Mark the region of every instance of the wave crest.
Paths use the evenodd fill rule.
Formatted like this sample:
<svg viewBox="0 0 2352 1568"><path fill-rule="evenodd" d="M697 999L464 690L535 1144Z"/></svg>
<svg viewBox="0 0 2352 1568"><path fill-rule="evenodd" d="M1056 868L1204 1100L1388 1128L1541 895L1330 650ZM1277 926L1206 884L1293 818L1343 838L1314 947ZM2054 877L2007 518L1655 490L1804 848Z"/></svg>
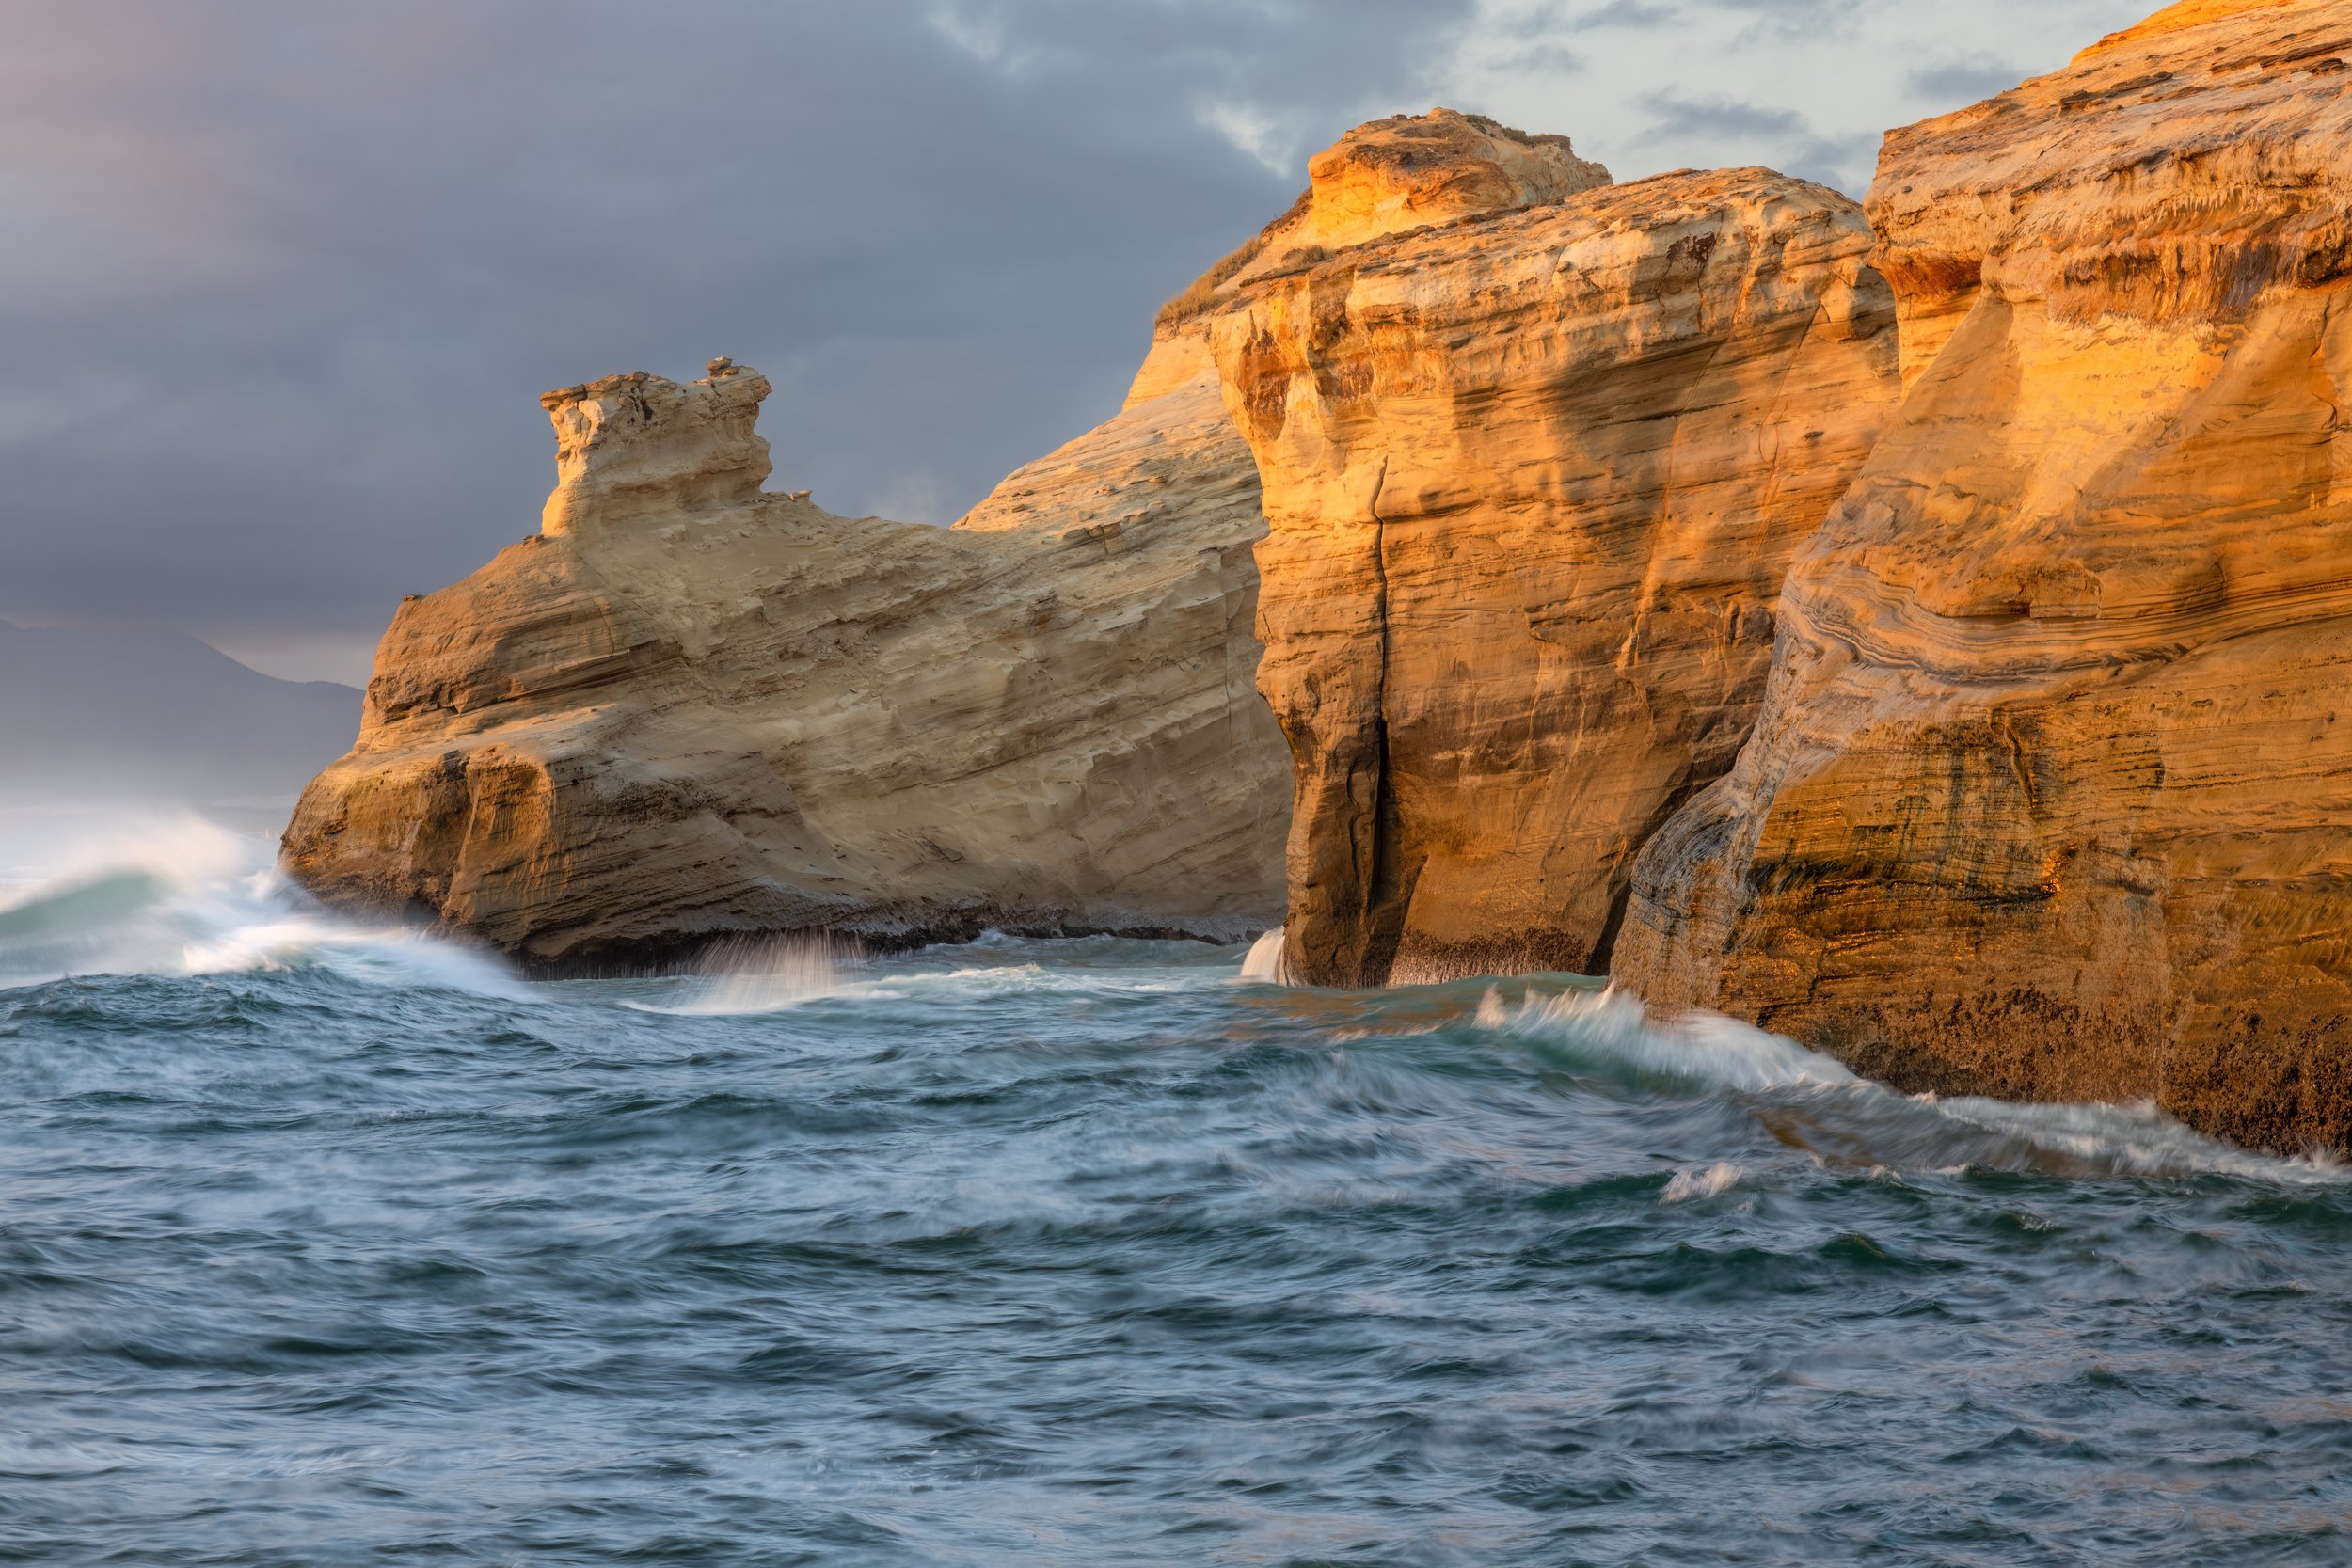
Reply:
<svg viewBox="0 0 2352 1568"><path fill-rule="evenodd" d="M1240 977L1244 982L1291 987L1295 982L1287 958L1285 928L1279 927L1256 938L1243 961Z"/></svg>
<svg viewBox="0 0 2352 1568"><path fill-rule="evenodd" d="M2193 1131L2150 1103L2031 1103L1907 1094L1858 1076L1836 1061L1788 1038L1713 1013L1654 1016L1637 998L1613 987L1604 990L1529 995L1513 1006L1490 990L1478 1010L1478 1024L1518 1039L1587 1079L1613 1080L1633 1094L1675 1087L1735 1099L1775 1139L1828 1162L1867 1168L1957 1173L1974 1168L2078 1177L2173 1178L2205 1173L2328 1184L2352 1180L2352 1173L2327 1156L2282 1159L2248 1150Z"/></svg>
<svg viewBox="0 0 2352 1568"><path fill-rule="evenodd" d="M188 975L323 967L372 983L459 990L519 1000L529 994L522 982L487 954L413 929L352 923L323 911L276 869L269 843L192 816L132 819L65 848L0 904L0 988L10 989L90 974Z"/></svg>

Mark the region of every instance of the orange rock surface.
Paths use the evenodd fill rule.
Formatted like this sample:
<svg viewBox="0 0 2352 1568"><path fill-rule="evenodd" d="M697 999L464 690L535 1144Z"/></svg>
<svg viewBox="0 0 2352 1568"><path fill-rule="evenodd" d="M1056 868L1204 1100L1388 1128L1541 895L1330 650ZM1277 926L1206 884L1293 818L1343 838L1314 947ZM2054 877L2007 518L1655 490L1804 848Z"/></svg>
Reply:
<svg viewBox="0 0 2352 1568"><path fill-rule="evenodd" d="M1560 159L1560 179L1502 181L1456 125L1384 121L1318 157L1307 212L1452 213L1439 226L1253 260L1207 317L1230 407L1257 457L1271 533L1260 548L1263 689L1289 736L1296 767L1287 954L1291 974L1322 984L1375 984L1534 968L1597 972L1606 959L1637 848L1670 811L1729 767L1761 697L1783 566L1851 480L1897 397L1893 295L1864 261L1870 243L1858 207L1832 191L1758 169L1683 175L1599 189L1560 139L1485 135ZM1428 200L1395 192L1407 176L1427 185Z"/></svg>
<svg viewBox="0 0 2352 1568"><path fill-rule="evenodd" d="M1788 577L1769 701L1733 773L1680 813L1644 852L1614 974L1658 1005L1714 1006L1824 1047L1900 1086L2042 1099L2153 1100L2201 1128L2270 1148L2352 1148L2352 14L2339 0L2200 1L2100 42L2061 72L1889 137L1867 205L1901 311L1906 401L1863 474Z"/></svg>

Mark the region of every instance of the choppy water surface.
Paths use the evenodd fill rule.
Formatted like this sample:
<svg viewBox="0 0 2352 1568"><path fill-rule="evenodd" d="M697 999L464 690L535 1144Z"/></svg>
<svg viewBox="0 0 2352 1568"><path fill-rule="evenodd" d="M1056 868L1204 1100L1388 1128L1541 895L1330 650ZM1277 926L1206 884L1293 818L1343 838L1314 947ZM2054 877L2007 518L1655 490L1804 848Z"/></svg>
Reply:
<svg viewBox="0 0 2352 1568"><path fill-rule="evenodd" d="M2240 1154L2134 1111L1912 1101L1777 1039L1722 1023L1666 1028L1568 978L1345 995L1243 982L1240 953L1176 943L995 942L854 965L754 955L719 979L525 985L469 955L310 917L220 847L42 871L0 898L0 1558L49 1563L2338 1563L2352 1560L2352 1191L2335 1169Z"/></svg>

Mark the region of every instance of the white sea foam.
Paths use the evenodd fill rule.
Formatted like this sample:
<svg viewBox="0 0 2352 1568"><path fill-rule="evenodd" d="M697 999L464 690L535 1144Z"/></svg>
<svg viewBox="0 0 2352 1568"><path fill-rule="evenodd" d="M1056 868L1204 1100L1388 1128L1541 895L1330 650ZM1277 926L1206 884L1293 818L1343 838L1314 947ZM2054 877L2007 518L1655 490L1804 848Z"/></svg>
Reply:
<svg viewBox="0 0 2352 1568"><path fill-rule="evenodd" d="M859 957L853 944L821 937L744 939L721 944L705 957L702 974L686 983L682 996L665 1004L630 1003L640 1010L692 1016L748 1016L782 1011L817 1000L840 994L847 989L842 967Z"/></svg>
<svg viewBox="0 0 2352 1568"><path fill-rule="evenodd" d="M1245 982L1288 986L1294 984L1287 960L1284 928L1278 927L1260 936L1253 943L1243 962L1240 977Z"/></svg>
<svg viewBox="0 0 2352 1568"><path fill-rule="evenodd" d="M2302 1182L2352 1180L2352 1172L2325 1155L2287 1160L2255 1153L2194 1132L2151 1104L2019 1103L1972 1097L1912 1096L1857 1076L1842 1065L1790 1039L1720 1016L1696 1011L1665 1019L1652 1015L1631 994L1610 990L1530 995L1514 1006L1490 990L1479 1008L1478 1023L1565 1056L1581 1069L1632 1076L1640 1085L1676 1084L1740 1100L1782 1141L1839 1164L1900 1170L1950 1172L1977 1168L2161 1178L2211 1172ZM1701 1196L1706 1178L1696 1176L1679 1196L1671 1182L1667 1201Z"/></svg>
<svg viewBox="0 0 2352 1568"><path fill-rule="evenodd" d="M413 930L349 922L323 912L273 867L271 844L191 815L116 818L103 832L84 827L48 846L13 842L5 847L16 871L0 900L0 987L17 987L79 974L197 974L322 966L373 983L464 990L518 999L529 993L521 982L489 955Z"/></svg>
<svg viewBox="0 0 2352 1568"><path fill-rule="evenodd" d="M1727 1162L1719 1162L1702 1170L1683 1169L1677 1171L1661 1193L1661 1201L1666 1204L1677 1204L1718 1196L1735 1186L1743 1173L1740 1166Z"/></svg>
<svg viewBox="0 0 2352 1568"><path fill-rule="evenodd" d="M1529 994L1514 1008L1490 990L1481 1005L1477 1020L1484 1026L1528 1037L1569 1042L1646 1074L1750 1092L1784 1086L1851 1085L1856 1076L1836 1061L1789 1040L1716 1015L1694 1012L1666 1021L1650 1016L1638 999L1613 987L1599 990Z"/></svg>

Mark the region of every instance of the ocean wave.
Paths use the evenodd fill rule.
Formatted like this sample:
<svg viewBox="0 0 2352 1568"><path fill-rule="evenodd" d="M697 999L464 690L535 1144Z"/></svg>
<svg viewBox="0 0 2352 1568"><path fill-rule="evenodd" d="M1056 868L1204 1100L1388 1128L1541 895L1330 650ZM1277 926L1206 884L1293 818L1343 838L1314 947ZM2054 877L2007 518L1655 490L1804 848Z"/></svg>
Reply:
<svg viewBox="0 0 2352 1568"><path fill-rule="evenodd" d="M1734 1187L1744 1173L1741 1166L1728 1162L1718 1162L1703 1170L1686 1169L1677 1171L1661 1195L1661 1203L1677 1204L1719 1196Z"/></svg>
<svg viewBox="0 0 2352 1568"><path fill-rule="evenodd" d="M847 988L842 969L861 957L854 943L829 938L739 939L720 943L704 956L700 974L683 982L676 996L659 1001L625 1001L623 1005L636 1010L682 1016L724 1017L753 1016L784 1011L812 1001L842 995Z"/></svg>
<svg viewBox="0 0 2352 1568"><path fill-rule="evenodd" d="M328 969L354 979L379 985L458 990L520 1001L531 989L490 954L411 929L347 922L319 909L275 868L268 843L192 816L134 818L65 848L37 877L21 879L0 908L0 988L14 989L77 975L193 975L311 968Z"/></svg>
<svg viewBox="0 0 2352 1568"><path fill-rule="evenodd" d="M1239 978L1249 983L1288 986L1294 983L1287 959L1285 928L1278 927L1257 938L1244 959Z"/></svg>
<svg viewBox="0 0 2352 1568"><path fill-rule="evenodd" d="M1913 1096L1857 1076L1840 1063L1783 1037L1706 1011L1660 1018L1627 992L1612 988L1601 991L1532 992L1513 1006L1490 990L1477 1010L1478 1025L1536 1047L1541 1054L1583 1076L1613 1082L1636 1093L1678 1088L1737 1099L1777 1139L1829 1162L1877 1169L1953 1174L1976 1168L2078 1177L2170 1178L2212 1174L2297 1183L2343 1183L2352 1176L2341 1163L2318 1156L2287 1159L2256 1153L2195 1132L2150 1103L2020 1103L1976 1097Z"/></svg>

